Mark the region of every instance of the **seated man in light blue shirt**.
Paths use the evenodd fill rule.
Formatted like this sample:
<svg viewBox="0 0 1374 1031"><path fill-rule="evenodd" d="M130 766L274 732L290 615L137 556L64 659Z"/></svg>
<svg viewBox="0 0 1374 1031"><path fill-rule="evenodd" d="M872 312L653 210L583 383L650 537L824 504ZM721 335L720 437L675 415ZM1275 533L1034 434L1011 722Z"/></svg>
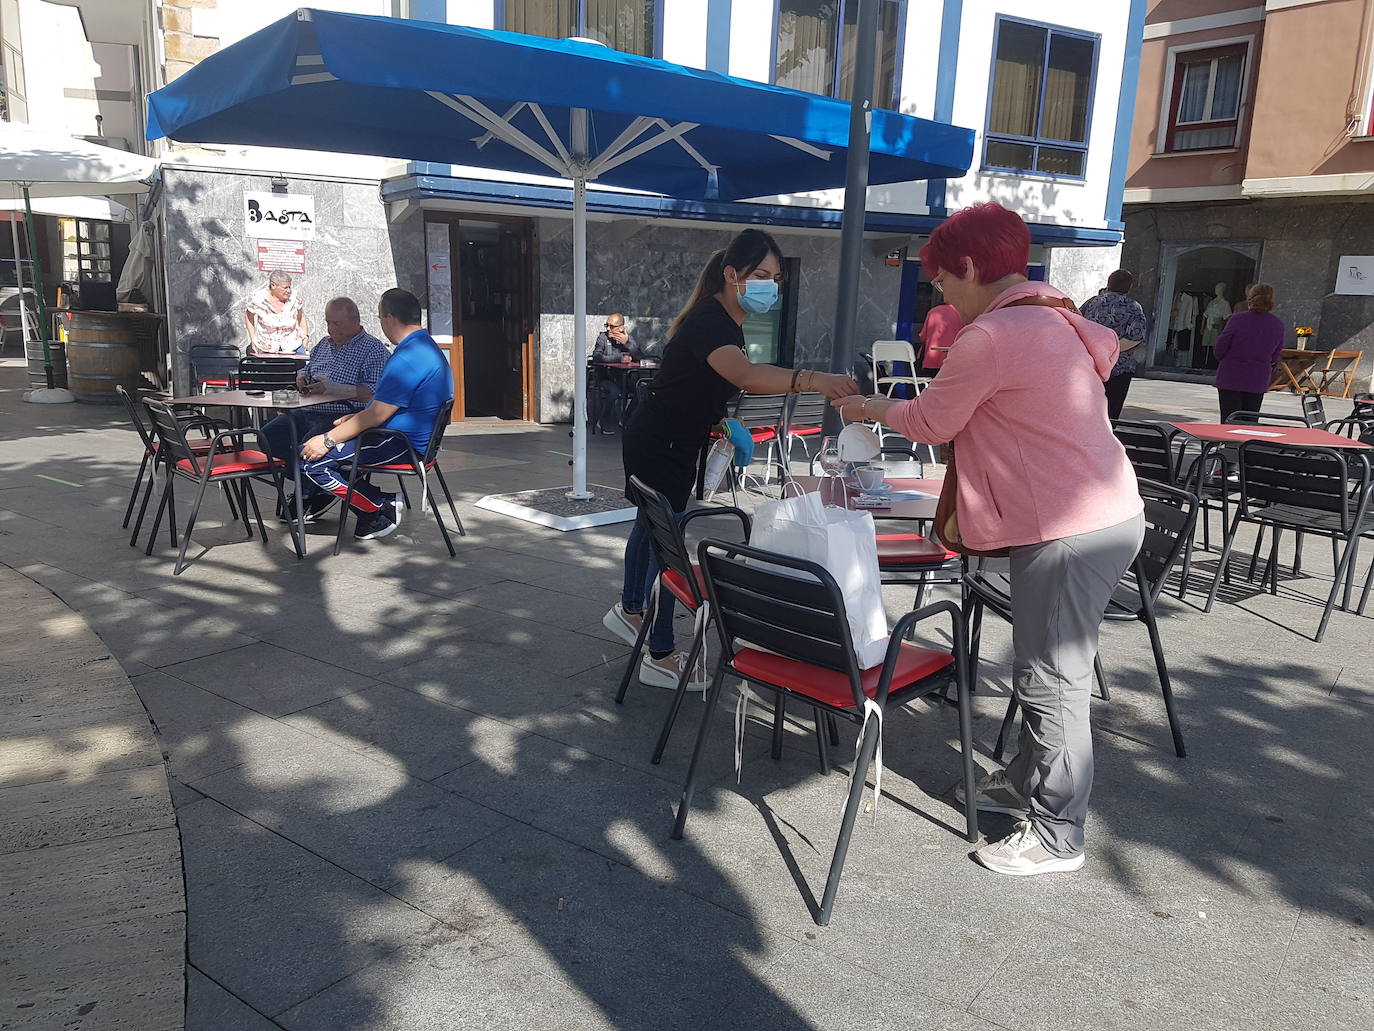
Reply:
<svg viewBox="0 0 1374 1031"><path fill-rule="evenodd" d="M384 367L371 404L359 412L339 418L330 429L306 441L301 450L303 475L322 490L342 499L347 492L347 465L355 456L364 465L382 465L409 461L405 442L393 437L371 442L359 451L355 441L365 430L378 426L401 431L422 458L429 444L439 412L454 397L452 371L446 357L422 324L422 308L416 296L402 289L391 289L382 294L377 313L382 331L396 348ZM396 530L401 518L394 494L384 494L369 481L356 481L351 504L357 515L354 537L363 540L386 537Z"/></svg>
<svg viewBox="0 0 1374 1031"><path fill-rule="evenodd" d="M297 374L297 386L302 393L352 387L355 399L330 403L283 413L265 424L262 431L270 453L287 464L287 478L293 476L292 465L297 457L292 451L290 422L295 421L295 441L300 442L325 430L341 417L362 410L370 400L390 353L385 344L364 330L357 305L348 297L337 297L324 306L328 335L317 343L304 366ZM302 489L306 504L305 516L308 520L319 518L335 501L333 494L316 491L308 481L303 481ZM281 516L289 521L295 512L294 499L288 499Z"/></svg>

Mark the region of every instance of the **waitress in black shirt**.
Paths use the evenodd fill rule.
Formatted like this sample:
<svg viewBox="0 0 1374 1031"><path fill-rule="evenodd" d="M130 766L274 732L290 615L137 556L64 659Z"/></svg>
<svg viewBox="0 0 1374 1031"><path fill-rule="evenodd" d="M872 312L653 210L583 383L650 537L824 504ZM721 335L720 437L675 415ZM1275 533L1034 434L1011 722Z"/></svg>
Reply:
<svg viewBox="0 0 1374 1031"><path fill-rule="evenodd" d="M748 314L763 314L778 305L783 256L772 236L757 229L746 229L709 260L686 307L671 328L660 367L645 401L635 410L622 441L626 477L635 476L666 496L676 512L685 511L695 480L700 451L709 443L711 431L725 417L726 405L740 390L763 395L818 390L833 399L857 392L855 381L847 376L751 363L745 354L742 324ZM660 572L653 560L649 531L640 518L629 536L625 556L625 577L621 601L606 614L602 624L632 645L636 641L653 583ZM639 676L642 683L676 689L686 665L686 653L674 650L672 594L662 591ZM705 690L708 681L695 671L688 689Z"/></svg>

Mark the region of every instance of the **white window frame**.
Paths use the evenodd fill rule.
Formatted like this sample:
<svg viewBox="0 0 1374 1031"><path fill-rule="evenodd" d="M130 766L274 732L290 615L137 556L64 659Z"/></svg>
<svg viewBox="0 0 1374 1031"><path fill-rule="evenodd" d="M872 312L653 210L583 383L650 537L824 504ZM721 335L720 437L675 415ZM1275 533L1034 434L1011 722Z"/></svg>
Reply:
<svg viewBox="0 0 1374 1031"><path fill-rule="evenodd" d="M1166 67L1163 82L1156 139L1153 156L1204 154L1239 149L1246 128L1255 50L1255 35L1246 35L1171 46L1167 52ZM1195 150L1171 151L1167 149L1175 79L1178 71L1179 55L1197 51L1244 44L1246 48L1245 59L1237 116L1236 142L1231 147ZM1213 74L1209 87L1208 107L1210 111L1211 92L1215 77Z"/></svg>

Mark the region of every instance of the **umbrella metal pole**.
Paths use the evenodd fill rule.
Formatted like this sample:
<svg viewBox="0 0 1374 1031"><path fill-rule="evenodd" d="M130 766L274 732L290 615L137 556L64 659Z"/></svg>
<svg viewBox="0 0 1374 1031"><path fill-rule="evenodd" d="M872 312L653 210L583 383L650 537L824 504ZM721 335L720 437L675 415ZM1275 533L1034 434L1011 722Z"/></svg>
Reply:
<svg viewBox="0 0 1374 1031"><path fill-rule="evenodd" d="M578 500L589 500L592 496L587 489L587 420L586 377L588 356L586 334L587 249L586 234L587 215L585 163L587 123L587 111L579 109L573 112L573 140L575 159L580 163L573 178L573 306L574 310L573 361L574 396L573 411L573 482L567 497Z"/></svg>
<svg viewBox="0 0 1374 1031"><path fill-rule="evenodd" d="M830 372L853 375L860 267L866 213L876 40L878 0L858 0L857 43L852 77L853 91L851 106L837 294L837 304L830 358ZM839 427L838 413L827 409L827 432L836 432Z"/></svg>
<svg viewBox="0 0 1374 1031"><path fill-rule="evenodd" d="M39 337L42 344L47 388L52 390L55 386L55 378L51 355L48 328L46 324L47 316L43 294L43 277L41 263L37 249L29 189L29 185L23 185L23 194L25 208L26 230L31 260L33 265L33 275Z"/></svg>

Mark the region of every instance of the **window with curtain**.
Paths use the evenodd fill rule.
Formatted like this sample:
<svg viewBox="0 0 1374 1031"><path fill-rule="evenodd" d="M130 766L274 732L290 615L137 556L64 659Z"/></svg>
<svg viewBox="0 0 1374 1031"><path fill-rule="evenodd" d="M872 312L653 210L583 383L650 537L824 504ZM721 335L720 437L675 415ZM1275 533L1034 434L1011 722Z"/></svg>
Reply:
<svg viewBox="0 0 1374 1031"><path fill-rule="evenodd" d="M581 37L597 40L618 51L652 57L655 49L656 0L504 0L503 29L551 38Z"/></svg>
<svg viewBox="0 0 1374 1031"><path fill-rule="evenodd" d="M1172 152L1235 147L1237 141L1247 52L1247 46L1241 45L1181 52L1176 59L1170 98L1170 119L1165 141L1165 151Z"/></svg>
<svg viewBox="0 0 1374 1031"><path fill-rule="evenodd" d="M774 81L777 85L847 100L852 96L854 63L857 46L858 3L853 0L780 0L778 13ZM895 108L897 100L897 63L902 16L902 0L880 0L873 93L875 107Z"/></svg>
<svg viewBox="0 0 1374 1031"><path fill-rule="evenodd" d="M985 168L1081 178L1085 173L1091 100L1094 89L1097 37L1003 18L998 23L983 164Z"/></svg>

